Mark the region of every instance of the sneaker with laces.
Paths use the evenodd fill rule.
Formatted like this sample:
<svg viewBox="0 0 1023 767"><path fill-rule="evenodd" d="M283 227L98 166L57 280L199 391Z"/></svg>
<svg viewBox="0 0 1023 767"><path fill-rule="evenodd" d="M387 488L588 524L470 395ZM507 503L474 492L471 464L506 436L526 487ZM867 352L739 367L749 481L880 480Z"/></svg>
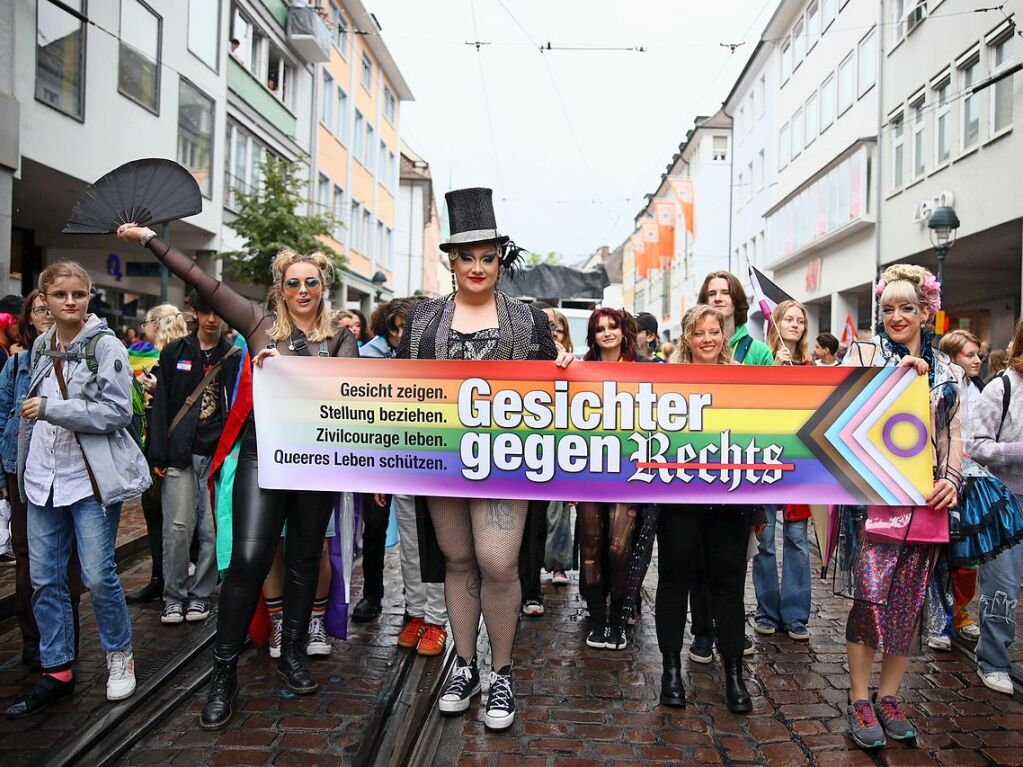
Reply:
<svg viewBox="0 0 1023 767"><path fill-rule="evenodd" d="M1014 690L1011 678L1009 673L1000 671L986 673L978 668L978 674L984 685L993 690L1010 696L1014 694Z"/></svg>
<svg viewBox="0 0 1023 767"><path fill-rule="evenodd" d="M713 648L714 640L713 635L700 635L694 637L688 654L689 659L699 663L708 664L713 661Z"/></svg>
<svg viewBox="0 0 1023 767"><path fill-rule="evenodd" d="M810 633L805 626L797 625L793 625L787 629L787 634L789 638L798 641L807 641L810 637Z"/></svg>
<svg viewBox="0 0 1023 767"><path fill-rule="evenodd" d="M307 656L322 657L330 656L332 650L332 646L326 632L324 618L322 615L314 615L310 619L306 649Z"/></svg>
<svg viewBox="0 0 1023 767"><path fill-rule="evenodd" d="M485 728L492 730L506 730L513 724L515 716L515 701L512 688L511 669L510 665L495 671L491 671L489 679L489 688L484 718Z"/></svg>
<svg viewBox="0 0 1023 767"><path fill-rule="evenodd" d="M178 602L166 602L160 617L161 624L179 624L185 621L184 609L182 603Z"/></svg>
<svg viewBox="0 0 1023 767"><path fill-rule="evenodd" d="M441 654L446 646L447 632L443 627L435 624L425 623L425 627L419 640L417 647L418 654L424 656L435 656Z"/></svg>
<svg viewBox="0 0 1023 767"><path fill-rule="evenodd" d="M938 651L951 652L951 638L947 636L942 635L938 636L927 637L926 646L931 649Z"/></svg>
<svg viewBox="0 0 1023 767"><path fill-rule="evenodd" d="M270 657L275 659L280 658L283 632L283 615L271 615L271 627L268 642L268 648Z"/></svg>
<svg viewBox="0 0 1023 767"><path fill-rule="evenodd" d="M767 636L774 635L777 630L775 626L763 620L755 622L754 627L755 632L761 635Z"/></svg>
<svg viewBox="0 0 1023 767"><path fill-rule="evenodd" d="M603 624L595 624L593 628L586 638L585 642L587 646L596 649L603 649L607 647L607 627Z"/></svg>
<svg viewBox="0 0 1023 767"><path fill-rule="evenodd" d="M910 740L916 737L915 730L902 710L900 701L894 696L886 696L877 701L875 708L878 719L886 734L896 740Z"/></svg>
<svg viewBox="0 0 1023 767"><path fill-rule="evenodd" d="M481 692L481 684L475 657L470 661L466 661L457 656L455 666L445 688L438 701L438 710L443 714L460 714L465 712L469 706L472 697Z"/></svg>
<svg viewBox="0 0 1023 767"><path fill-rule="evenodd" d="M136 688L136 680L133 653L130 647L124 650L112 652L107 654L108 677L106 694L108 700L113 701L121 700L131 696Z"/></svg>
<svg viewBox="0 0 1023 767"><path fill-rule="evenodd" d="M569 585L569 578L565 570L554 570L551 580L553 585Z"/></svg>
<svg viewBox="0 0 1023 767"><path fill-rule="evenodd" d="M847 706L847 712L850 728L850 736L856 745L863 749L874 749L884 747L886 743L884 730L879 723L874 706L869 700L859 700Z"/></svg>
<svg viewBox="0 0 1023 767"><path fill-rule="evenodd" d="M539 600L531 599L525 601L522 608L523 615L534 617L542 616L544 613L544 606Z"/></svg>
<svg viewBox="0 0 1023 767"><path fill-rule="evenodd" d="M623 627L619 625L609 625L605 634L605 648L611 650L624 650L628 644L625 632Z"/></svg>
<svg viewBox="0 0 1023 767"><path fill-rule="evenodd" d="M408 621L398 637L397 642L397 646L405 648L416 648L425 630L427 623L420 617L414 617Z"/></svg>
<svg viewBox="0 0 1023 767"><path fill-rule="evenodd" d="M189 622L197 622L205 620L210 616L210 600L202 598L191 598L188 602L185 616L185 620Z"/></svg>
<svg viewBox="0 0 1023 767"><path fill-rule="evenodd" d="M971 642L977 642L980 637L980 631L979 626L975 623L969 623L962 626L958 629L958 633L964 638Z"/></svg>

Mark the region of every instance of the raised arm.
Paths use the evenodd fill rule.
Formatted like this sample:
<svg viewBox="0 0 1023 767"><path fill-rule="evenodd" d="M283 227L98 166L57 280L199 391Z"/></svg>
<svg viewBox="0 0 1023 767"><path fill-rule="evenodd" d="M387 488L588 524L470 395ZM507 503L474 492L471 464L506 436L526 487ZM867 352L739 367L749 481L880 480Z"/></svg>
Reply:
<svg viewBox="0 0 1023 767"><path fill-rule="evenodd" d="M145 245L173 274L195 289L203 299L222 319L248 340L266 313L260 305L238 293L206 273L190 258L156 236L151 236ZM148 235L152 230L124 224L118 230L117 237L128 244L138 244L144 235Z"/></svg>

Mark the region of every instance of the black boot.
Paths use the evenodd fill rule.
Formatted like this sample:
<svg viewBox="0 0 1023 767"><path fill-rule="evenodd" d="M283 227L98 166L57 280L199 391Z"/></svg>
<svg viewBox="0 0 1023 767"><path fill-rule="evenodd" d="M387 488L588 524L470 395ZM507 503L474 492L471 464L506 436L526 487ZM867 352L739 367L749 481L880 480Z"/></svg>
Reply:
<svg viewBox="0 0 1023 767"><path fill-rule="evenodd" d="M743 662L741 657L723 659L725 675L725 693L728 710L734 713L747 713L752 711L752 702L743 678Z"/></svg>
<svg viewBox="0 0 1023 767"><path fill-rule="evenodd" d="M317 683L306 666L305 636L301 642L285 632L282 638L281 653L277 663L279 673L283 676L290 689L297 694L304 695L315 693L317 689Z"/></svg>
<svg viewBox="0 0 1023 767"><path fill-rule="evenodd" d="M162 598L164 589L164 582L162 577L153 577L148 584L140 589L125 596L126 602L130 604L136 604L150 602Z"/></svg>
<svg viewBox="0 0 1023 767"><path fill-rule="evenodd" d="M684 684L682 678L680 652L662 653L663 670L661 683L660 704L668 706L683 708L686 706L686 696Z"/></svg>
<svg viewBox="0 0 1023 767"><path fill-rule="evenodd" d="M367 622L382 612L382 601L380 598L371 596L364 596L355 606L352 613L352 620L356 622Z"/></svg>
<svg viewBox="0 0 1023 767"><path fill-rule="evenodd" d="M226 660L222 660L214 656L214 664L210 687L207 694L206 702L200 715L200 727L205 730L216 730L221 729L229 723L233 715L233 700L237 690L237 678L236 674L238 655Z"/></svg>

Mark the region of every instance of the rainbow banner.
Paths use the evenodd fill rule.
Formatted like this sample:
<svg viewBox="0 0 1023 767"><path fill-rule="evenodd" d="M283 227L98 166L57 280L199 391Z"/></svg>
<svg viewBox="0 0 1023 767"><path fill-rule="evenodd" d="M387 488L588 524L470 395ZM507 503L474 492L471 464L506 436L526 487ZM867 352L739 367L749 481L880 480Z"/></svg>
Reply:
<svg viewBox="0 0 1023 767"><path fill-rule="evenodd" d="M766 503L919 505L932 489L932 458L927 379L906 368L700 366L696 365L576 363L563 371L550 362L457 362L286 357L269 359L253 379L261 488L400 493L417 495L649 503Z"/></svg>

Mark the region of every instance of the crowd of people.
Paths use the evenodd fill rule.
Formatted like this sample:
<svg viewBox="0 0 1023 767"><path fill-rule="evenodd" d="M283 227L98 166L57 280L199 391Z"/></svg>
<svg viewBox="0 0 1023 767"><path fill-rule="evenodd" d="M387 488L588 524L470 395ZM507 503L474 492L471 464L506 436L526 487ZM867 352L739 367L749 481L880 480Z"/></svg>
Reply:
<svg viewBox="0 0 1023 767"><path fill-rule="evenodd" d="M885 270L876 288L879 322L874 335L843 348L831 333L810 337L807 310L794 300L775 308L765 342L753 339L748 322L750 302L738 277L724 270L708 274L675 342L662 342L655 316L606 307L592 311L585 339L572 339L568 322L555 306L521 303L498 289L500 277L517 268L522 251L496 227L489 189L465 189L447 194L451 236L440 246L450 260L454 292L442 298L399 298L379 305L368 320L357 310L328 308L333 272L325 255L279 252L266 306L235 293L146 228L125 224L117 236L147 249L190 288L187 309L164 304L148 311L139 336L117 337L105 321L87 311L93 283L79 264L64 261L44 269L37 289L0 314L0 493L10 501L9 550L0 554L15 565L23 663L40 674L7 707L8 718L32 715L75 692L81 591L88 588L109 671L107 697L118 701L136 690L128 602L162 601L161 624L206 621L219 586L214 668L199 722L205 730L225 727L234 714L239 656L262 603L269 614L268 647L284 683L296 694L314 694L318 686L307 659L332 651L325 614L333 580L327 541L336 536L337 494L302 489L270 490L258 486L257 430L252 412L251 369L276 356L364 357L415 360L545 360L560 368L584 362L666 364L903 367L928 378L935 489L919 507L841 507L833 585L851 600L846 629L850 690L847 712L851 739L865 749L916 736L899 697L909 659L923 645L933 651L949 651L954 634L976 645L979 678L992 690L1012 694L1008 650L1015 637L1015 606L1023 575L1023 320L1001 358L966 329L935 337L932 321L941 304L941 286L925 268L898 264ZM349 615L356 624L376 620L384 606L384 552L391 518L397 526L405 616L396 644L428 656L443 652L451 635L457 659L436 705L447 716L464 713L483 686L477 650L482 617L492 659L483 721L491 730L506 730L517 716L511 653L519 620L543 617L542 572L562 589L575 569L590 622L580 648L621 653L641 610L640 588L658 549L654 619L663 668L659 702L673 708L687 705L682 652L690 623L689 660L701 664L721 657L726 705L735 714L753 710L742 660L754 647L746 635L745 584L750 568L756 596L753 631L806 643L813 635L808 505L689 505L663 504L431 497L382 492L358 497L364 590ZM141 495L152 558L151 580L142 590L125 596L116 571L115 542L122 503ZM233 485L210 493L227 461L232 461ZM881 677L872 685L873 661L881 653ZM781 570L775 541L781 524Z"/></svg>

